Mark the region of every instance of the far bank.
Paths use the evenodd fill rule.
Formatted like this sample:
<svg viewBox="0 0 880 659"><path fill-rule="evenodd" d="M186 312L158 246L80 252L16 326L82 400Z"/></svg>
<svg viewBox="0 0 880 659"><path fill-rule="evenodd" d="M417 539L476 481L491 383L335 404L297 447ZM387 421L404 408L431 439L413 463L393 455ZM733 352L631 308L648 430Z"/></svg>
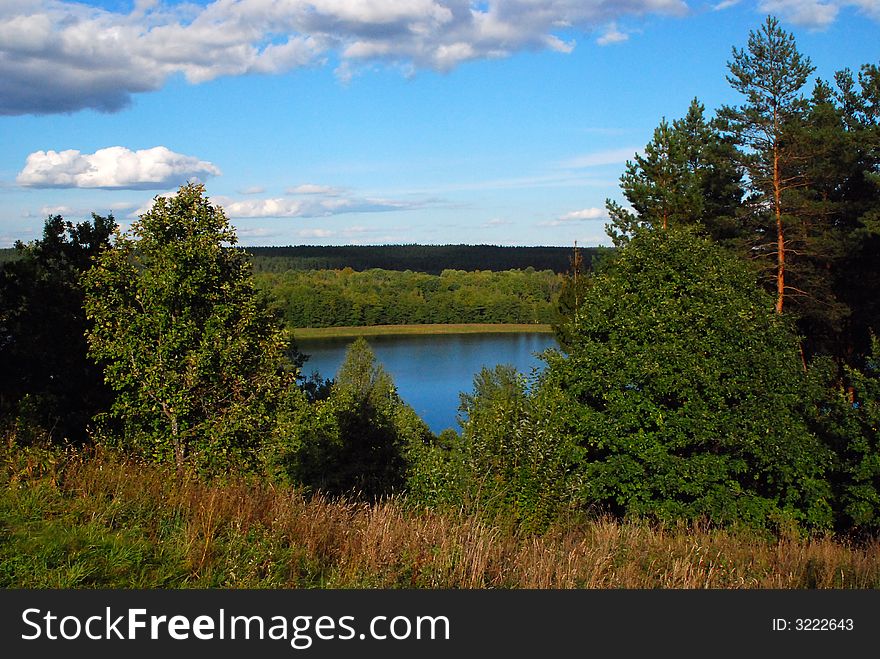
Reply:
<svg viewBox="0 0 880 659"><path fill-rule="evenodd" d="M292 330L295 339L351 338L380 336L466 334L519 333L552 333L553 329L550 324L533 323L515 324L476 323L472 324L417 324L305 328L296 328Z"/></svg>

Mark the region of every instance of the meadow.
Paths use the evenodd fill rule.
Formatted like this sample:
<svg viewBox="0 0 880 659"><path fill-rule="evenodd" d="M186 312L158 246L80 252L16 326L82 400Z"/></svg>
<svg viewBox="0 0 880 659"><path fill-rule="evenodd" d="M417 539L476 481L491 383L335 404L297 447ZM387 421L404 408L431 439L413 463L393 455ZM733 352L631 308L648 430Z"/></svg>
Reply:
<svg viewBox="0 0 880 659"><path fill-rule="evenodd" d="M24 588L715 588L880 588L880 542L856 544L825 537L773 537L749 530L721 529L702 523L666 525L582 515L559 523L540 536L518 532L501 518L494 524L474 515L414 508L405 498L391 496L375 504L307 495L298 490L240 477L209 481L104 451L22 449L3 444L0 467L0 586Z"/></svg>

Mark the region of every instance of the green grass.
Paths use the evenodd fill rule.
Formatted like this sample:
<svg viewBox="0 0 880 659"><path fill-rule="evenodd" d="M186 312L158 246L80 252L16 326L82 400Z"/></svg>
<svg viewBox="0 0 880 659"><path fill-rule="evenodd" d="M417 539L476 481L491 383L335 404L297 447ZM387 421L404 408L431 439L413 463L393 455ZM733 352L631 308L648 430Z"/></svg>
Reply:
<svg viewBox="0 0 880 659"><path fill-rule="evenodd" d="M303 496L298 490L240 478L208 482L102 451L86 453L22 449L0 445L0 588L762 588L880 588L880 542L855 546L830 538L774 537L695 525L659 526L647 522L575 517L536 537L515 533L460 511L415 510L401 497L374 504Z"/></svg>
<svg viewBox="0 0 880 659"><path fill-rule="evenodd" d="M408 325L389 325L346 327L300 328L292 330L294 337L298 339L331 338L351 338L377 336L410 335L465 334L486 333L521 333L525 332L544 333L552 333L552 326L545 324L430 324Z"/></svg>

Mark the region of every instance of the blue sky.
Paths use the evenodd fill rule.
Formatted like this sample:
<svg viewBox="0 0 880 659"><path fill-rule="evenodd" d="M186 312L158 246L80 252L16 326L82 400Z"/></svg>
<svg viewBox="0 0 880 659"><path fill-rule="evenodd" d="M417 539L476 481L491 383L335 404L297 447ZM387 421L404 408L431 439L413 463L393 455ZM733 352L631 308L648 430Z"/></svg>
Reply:
<svg viewBox="0 0 880 659"><path fill-rule="evenodd" d="M226 0L190 2L163 0L2 0L0 16L0 247L39 236L45 216L59 213L72 220L112 212L125 227L160 194L168 194L191 178L205 182L209 196L225 208L244 245L432 243L531 245L603 244L605 198L620 199L618 180L627 158L646 144L661 117L679 118L696 95L711 111L740 100L725 81L732 46L741 47L769 12L777 16L826 80L841 68L880 63L880 0L769 0L707 3L676 0L490 0Z"/></svg>

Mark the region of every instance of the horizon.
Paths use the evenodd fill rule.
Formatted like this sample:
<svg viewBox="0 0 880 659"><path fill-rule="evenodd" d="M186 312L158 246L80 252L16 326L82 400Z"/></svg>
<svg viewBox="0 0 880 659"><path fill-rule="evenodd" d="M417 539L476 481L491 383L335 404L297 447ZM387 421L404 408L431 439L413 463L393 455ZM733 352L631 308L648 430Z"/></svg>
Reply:
<svg viewBox="0 0 880 659"><path fill-rule="evenodd" d="M470 2L463 0L376 0L367 4L319 0L84 0L27 0L0 7L0 129L5 147L0 155L0 248L39 238L45 218L58 213L71 222L112 213L124 229L160 195L170 194L189 180L204 181L209 198L224 209L243 247L444 244L563 247L607 245L605 199L624 201L618 186L626 161L645 146L662 118L679 119L696 96L710 117L721 106L742 101L725 80L733 47L742 48L767 14L774 14L817 68L803 92L808 96L816 79L830 80L838 70L880 63L880 0L793 0L723 1L639 0L622 5L568 0Z"/></svg>

